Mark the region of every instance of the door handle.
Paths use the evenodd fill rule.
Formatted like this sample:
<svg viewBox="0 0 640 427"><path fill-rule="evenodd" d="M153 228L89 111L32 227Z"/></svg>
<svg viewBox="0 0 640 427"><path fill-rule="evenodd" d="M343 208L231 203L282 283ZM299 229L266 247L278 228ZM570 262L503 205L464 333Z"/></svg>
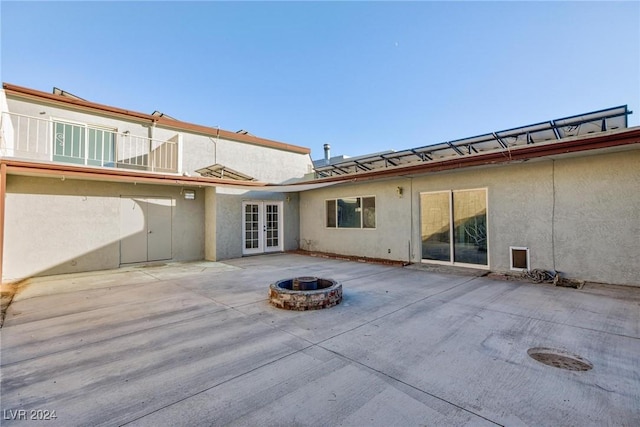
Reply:
<svg viewBox="0 0 640 427"><path fill-rule="evenodd" d="M149 229L148 234L152 234L152 231L150 230Z"/></svg>

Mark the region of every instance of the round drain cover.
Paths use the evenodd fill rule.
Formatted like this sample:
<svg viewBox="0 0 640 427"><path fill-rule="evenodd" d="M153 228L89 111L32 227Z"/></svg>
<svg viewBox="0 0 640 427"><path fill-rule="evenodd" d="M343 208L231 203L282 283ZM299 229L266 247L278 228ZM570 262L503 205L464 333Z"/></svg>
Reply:
<svg viewBox="0 0 640 427"><path fill-rule="evenodd" d="M561 350L541 347L536 348L532 348L527 351L528 355L535 360L541 363L551 366L567 370L576 371L587 371L593 369L593 364L583 357Z"/></svg>

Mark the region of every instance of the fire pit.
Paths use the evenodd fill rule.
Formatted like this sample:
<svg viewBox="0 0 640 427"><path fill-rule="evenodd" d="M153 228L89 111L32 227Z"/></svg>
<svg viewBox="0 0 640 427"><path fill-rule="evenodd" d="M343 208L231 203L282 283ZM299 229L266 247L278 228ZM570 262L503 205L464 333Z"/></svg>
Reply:
<svg viewBox="0 0 640 427"><path fill-rule="evenodd" d="M269 300L271 304L279 308L299 311L320 309L332 307L340 303L342 299L342 285L334 280L308 276L281 280L270 285L269 296Z"/></svg>

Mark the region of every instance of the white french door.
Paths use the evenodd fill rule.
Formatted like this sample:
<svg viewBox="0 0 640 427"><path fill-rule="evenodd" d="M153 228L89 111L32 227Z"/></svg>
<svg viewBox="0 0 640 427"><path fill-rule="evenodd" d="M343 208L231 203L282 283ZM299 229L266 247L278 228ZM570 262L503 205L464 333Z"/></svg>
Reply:
<svg viewBox="0 0 640 427"><path fill-rule="evenodd" d="M282 212L283 202L256 201L245 201L242 206L243 212L243 255L279 251L283 251L283 246L282 223L283 223Z"/></svg>

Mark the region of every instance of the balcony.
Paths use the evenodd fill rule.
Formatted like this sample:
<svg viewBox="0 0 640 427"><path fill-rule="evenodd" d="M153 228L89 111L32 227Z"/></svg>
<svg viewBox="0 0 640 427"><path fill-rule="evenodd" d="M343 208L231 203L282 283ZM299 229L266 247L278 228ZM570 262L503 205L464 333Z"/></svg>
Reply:
<svg viewBox="0 0 640 427"><path fill-rule="evenodd" d="M2 112L0 118L0 157L13 157L27 160L44 161L111 168L120 168L165 173L179 173L179 151L178 134L167 140L158 140L145 137L132 135L128 132L119 132L114 129L95 127L73 122L41 118L6 112Z"/></svg>

